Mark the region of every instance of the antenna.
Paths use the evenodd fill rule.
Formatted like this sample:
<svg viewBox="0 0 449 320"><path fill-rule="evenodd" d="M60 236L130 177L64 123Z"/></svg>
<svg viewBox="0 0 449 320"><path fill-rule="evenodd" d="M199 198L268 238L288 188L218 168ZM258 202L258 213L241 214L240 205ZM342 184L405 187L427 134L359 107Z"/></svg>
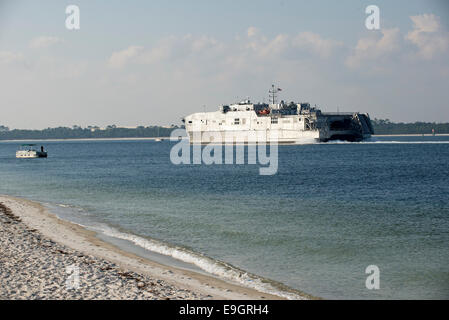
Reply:
<svg viewBox="0 0 449 320"><path fill-rule="evenodd" d="M273 106L276 102L277 96L277 92L283 90L277 87L276 88L274 84L272 84L272 86L270 90L269 91L269 100L272 101Z"/></svg>

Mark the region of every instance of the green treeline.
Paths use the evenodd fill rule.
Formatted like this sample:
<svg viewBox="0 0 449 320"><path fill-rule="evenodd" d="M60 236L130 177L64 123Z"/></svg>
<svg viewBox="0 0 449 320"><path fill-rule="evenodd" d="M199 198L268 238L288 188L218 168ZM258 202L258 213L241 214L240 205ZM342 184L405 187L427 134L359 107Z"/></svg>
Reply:
<svg viewBox="0 0 449 320"><path fill-rule="evenodd" d="M0 140L16 140L39 139L75 139L98 138L133 138L156 137L169 137L171 132L180 127L174 126L169 128L156 126L131 128L121 128L114 126L109 126L104 129L99 129L98 127L83 128L76 126L72 128L66 127L50 128L39 130L23 130L19 129L9 130L4 130L0 131Z"/></svg>
<svg viewBox="0 0 449 320"><path fill-rule="evenodd" d="M386 120L378 119L374 119L372 122L375 134L432 134L432 129L434 129L436 134L449 134L449 123L434 123L426 122L404 123L398 123L390 122L387 118Z"/></svg>
<svg viewBox="0 0 449 320"><path fill-rule="evenodd" d="M17 129L9 130L8 127L0 125L0 140L16 140L39 139L75 139L98 138L133 138L156 137L169 137L173 129L182 128L177 126L165 127L151 126L145 127L141 126L136 128L121 128L114 125L107 126L104 130L97 127L92 127L82 128L78 126L73 126L72 128L66 127L49 128L41 130L27 130ZM404 123L397 123L391 122L387 119L374 119L372 122L375 134L432 134L432 129L434 129L436 134L449 134L449 123L434 123L426 122Z"/></svg>

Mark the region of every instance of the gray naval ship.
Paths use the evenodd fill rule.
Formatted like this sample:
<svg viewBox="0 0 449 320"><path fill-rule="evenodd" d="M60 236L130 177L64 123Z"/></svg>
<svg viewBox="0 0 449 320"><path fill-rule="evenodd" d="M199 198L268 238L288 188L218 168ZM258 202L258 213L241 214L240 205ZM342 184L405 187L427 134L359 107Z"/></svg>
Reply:
<svg viewBox="0 0 449 320"><path fill-rule="evenodd" d="M192 114L183 118L190 142L203 144L208 143L241 143L276 142L282 144L298 144L316 142L326 142L332 140L355 141L361 141L370 137L374 132L369 115L357 112L339 112L335 113L323 112L315 107L311 107L309 103L286 103L282 101L276 103L276 93L282 90L273 85L270 91L271 104L261 103L251 103L249 99L239 103L220 106L217 112L201 112Z"/></svg>

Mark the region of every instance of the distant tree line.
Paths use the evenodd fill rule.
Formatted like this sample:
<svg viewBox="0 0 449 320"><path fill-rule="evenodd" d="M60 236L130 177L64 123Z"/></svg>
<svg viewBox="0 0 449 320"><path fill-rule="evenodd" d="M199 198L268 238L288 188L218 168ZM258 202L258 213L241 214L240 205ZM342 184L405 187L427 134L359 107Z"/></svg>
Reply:
<svg viewBox="0 0 449 320"><path fill-rule="evenodd" d="M172 131L181 127L175 126L168 127L150 126L146 127L142 126L135 128L121 128L114 125L110 125L103 129L90 126L86 128L81 128L80 126L66 127L49 128L41 130L24 130L20 129L6 130L0 130L0 140L11 140L44 139L75 139L98 138L134 138L157 137L169 137Z"/></svg>
<svg viewBox="0 0 449 320"><path fill-rule="evenodd" d="M392 122L388 119L373 119L372 122L375 134L432 134L432 129L434 129L436 134L449 134L449 123L422 122L406 123L396 123Z"/></svg>
<svg viewBox="0 0 449 320"><path fill-rule="evenodd" d="M16 140L39 139L75 139L98 138L134 138L157 137L169 137L173 130L182 127L174 126L169 127L151 126L146 127L142 126L134 128L121 128L114 125L110 125L103 129L96 126L91 126L84 128L79 126L50 128L39 130L27 130L17 129L9 130L7 126L0 125L0 140ZM426 122L404 123L394 123L387 119L375 119L372 122L375 134L431 134L433 128L436 134L449 134L449 123L434 123Z"/></svg>

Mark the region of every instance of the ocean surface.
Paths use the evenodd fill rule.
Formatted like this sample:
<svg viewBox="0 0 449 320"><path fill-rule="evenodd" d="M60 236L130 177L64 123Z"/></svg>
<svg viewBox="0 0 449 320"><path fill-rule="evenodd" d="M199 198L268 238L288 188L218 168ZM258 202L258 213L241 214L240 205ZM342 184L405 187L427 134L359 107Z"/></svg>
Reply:
<svg viewBox="0 0 449 320"><path fill-rule="evenodd" d="M357 143L342 142L279 146L279 166L277 174L270 176L259 175L259 165L174 165L170 160L170 151L176 142L141 140L76 141L44 141L49 153L48 159L15 159L15 151L22 142L0 142L0 193L23 197L41 202L63 218L86 226L99 232L99 236L140 253L179 262L178 266L197 269L253 287L295 298L295 290L329 299L449 299L449 136L411 137L376 137L367 142ZM364 270L370 265L377 265L380 271L380 289L368 290L364 284L368 275Z"/></svg>

